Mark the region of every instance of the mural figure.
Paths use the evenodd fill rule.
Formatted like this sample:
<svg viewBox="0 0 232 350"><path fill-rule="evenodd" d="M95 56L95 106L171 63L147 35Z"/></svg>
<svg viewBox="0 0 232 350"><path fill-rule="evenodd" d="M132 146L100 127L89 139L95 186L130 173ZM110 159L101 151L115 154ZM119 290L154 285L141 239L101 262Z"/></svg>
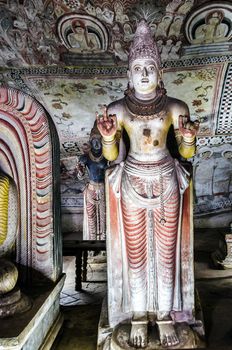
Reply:
<svg viewBox="0 0 232 350"><path fill-rule="evenodd" d="M85 174L85 170L87 169L90 181L87 185L84 192L84 208L83 231L83 240L105 240L106 236L105 219L105 193L104 178L105 170L107 166L107 160L103 156L102 152L101 137L96 127L94 127L91 132L90 139L91 148L88 154L80 156L79 160L78 169L78 173L77 175L79 179L83 178Z"/></svg>
<svg viewBox="0 0 232 350"><path fill-rule="evenodd" d="M123 6L121 2L116 1L114 4L115 17L115 21L124 24L122 23L129 22L129 18L124 12Z"/></svg>
<svg viewBox="0 0 232 350"><path fill-rule="evenodd" d="M106 159L112 161L117 158L119 151L116 139L116 132L126 131L130 144L128 154L125 161L106 171L107 245L108 273L108 314L110 327L117 331L125 320L131 319L131 328L128 334L130 346L144 349L148 345L148 322L157 323L161 346L176 346L181 340L176 330L178 322L193 322L194 298L193 292L192 247L187 237L190 233L190 216L186 212L188 200L183 207L183 196L189 192L189 174L177 160L172 158L166 145L167 134L173 124L180 153L184 158L192 157L195 152L195 138L199 122L190 122L188 106L182 101L167 96L161 80L161 62L157 47L147 23L143 19L138 25L129 54L129 86L124 98L111 103L101 116L97 113L98 128L102 136L103 152ZM181 256L183 243L185 255ZM184 231L187 236L181 236ZM117 348L124 349L123 345ZM116 339L121 339L119 335Z"/></svg>
<svg viewBox="0 0 232 350"><path fill-rule="evenodd" d="M110 24L111 25L112 25L114 18L114 12L111 10L110 10L108 6L105 6L103 9L102 13L102 17L106 23Z"/></svg>
<svg viewBox="0 0 232 350"><path fill-rule="evenodd" d="M170 52L173 46L173 40L171 39L169 39L167 40L165 45L163 45L161 55L162 60L166 60L170 58L169 55Z"/></svg>
<svg viewBox="0 0 232 350"><path fill-rule="evenodd" d="M185 0L184 4L179 7L177 11L178 14L180 14L184 15L188 13L191 9L193 7L194 1L195 0Z"/></svg>
<svg viewBox="0 0 232 350"><path fill-rule="evenodd" d="M178 37L180 35L181 25L182 27L183 18L179 17L175 17L170 27L168 34L169 37L172 36Z"/></svg>
<svg viewBox="0 0 232 350"><path fill-rule="evenodd" d="M173 45L169 53L169 59L174 59L172 60L179 59L180 55L180 54L182 43L181 41L177 41L175 45Z"/></svg>
<svg viewBox="0 0 232 350"><path fill-rule="evenodd" d="M127 61L128 57L128 55L124 48L123 49L122 42L120 40L116 40L113 42L114 54L116 58L117 56L120 60L125 61Z"/></svg>
<svg viewBox="0 0 232 350"><path fill-rule="evenodd" d="M72 23L72 30L73 32L68 35L68 40L71 46L70 51L77 52L89 51L93 51L101 48L100 47L100 46L95 35L90 33L88 33L88 30L83 21L79 20L73 20Z"/></svg>
<svg viewBox="0 0 232 350"><path fill-rule="evenodd" d="M125 42L128 42L132 40L134 36L133 32L132 31L131 25L129 23L125 23L123 26L124 33L124 37L123 38Z"/></svg>
<svg viewBox="0 0 232 350"><path fill-rule="evenodd" d="M226 35L228 30L228 26L224 23L222 23L223 15L224 14L220 11L215 11L211 12L207 15L205 20L205 24L200 25L196 30L195 34L195 38L192 43L199 44L206 44L216 42L222 42L227 40Z"/></svg>
<svg viewBox="0 0 232 350"><path fill-rule="evenodd" d="M166 37L167 35L168 30L172 21L172 17L168 16L164 16L161 21L158 25L157 29L156 30L155 37L161 36Z"/></svg>
<svg viewBox="0 0 232 350"><path fill-rule="evenodd" d="M180 5L183 4L183 0L173 0L168 4L167 4L166 8L166 12L175 13L175 12Z"/></svg>

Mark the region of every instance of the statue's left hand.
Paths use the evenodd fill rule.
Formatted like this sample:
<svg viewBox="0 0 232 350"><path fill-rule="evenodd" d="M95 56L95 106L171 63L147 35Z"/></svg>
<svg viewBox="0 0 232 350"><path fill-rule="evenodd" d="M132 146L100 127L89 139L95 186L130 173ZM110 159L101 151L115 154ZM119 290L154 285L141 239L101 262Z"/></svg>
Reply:
<svg viewBox="0 0 232 350"><path fill-rule="evenodd" d="M179 130L182 136L186 138L194 138L196 135L198 131L199 127L199 121L195 121L195 122L190 121L190 119L182 115L180 115L179 118Z"/></svg>

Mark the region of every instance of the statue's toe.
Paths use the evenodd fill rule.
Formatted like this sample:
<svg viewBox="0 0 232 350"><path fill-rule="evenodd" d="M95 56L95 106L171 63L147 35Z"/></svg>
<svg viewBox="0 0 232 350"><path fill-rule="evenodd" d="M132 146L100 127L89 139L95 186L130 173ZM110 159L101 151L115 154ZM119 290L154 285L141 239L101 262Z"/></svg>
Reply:
<svg viewBox="0 0 232 350"><path fill-rule="evenodd" d="M137 347L140 348L141 346L141 336L138 336L137 343Z"/></svg>
<svg viewBox="0 0 232 350"><path fill-rule="evenodd" d="M161 342L161 344L163 347L167 347L168 345L167 338L165 337L164 336Z"/></svg>
<svg viewBox="0 0 232 350"><path fill-rule="evenodd" d="M172 337L171 336L167 336L167 345L169 346L173 345L172 341Z"/></svg>

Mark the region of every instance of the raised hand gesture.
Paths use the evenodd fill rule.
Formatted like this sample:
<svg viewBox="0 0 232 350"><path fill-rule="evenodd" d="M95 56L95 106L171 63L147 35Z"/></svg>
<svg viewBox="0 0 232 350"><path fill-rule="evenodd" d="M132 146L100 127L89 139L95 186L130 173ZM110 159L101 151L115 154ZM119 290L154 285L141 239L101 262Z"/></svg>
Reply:
<svg viewBox="0 0 232 350"><path fill-rule="evenodd" d="M110 139L114 137L116 133L117 129L117 118L115 114L110 114L108 117L106 105L103 111L103 114L101 115L100 116L98 112L96 112L97 125L98 129L104 139Z"/></svg>
<svg viewBox="0 0 232 350"><path fill-rule="evenodd" d="M193 139L196 135L199 128L199 121L192 122L186 117L182 115L180 115L179 118L179 130L182 136L185 138Z"/></svg>

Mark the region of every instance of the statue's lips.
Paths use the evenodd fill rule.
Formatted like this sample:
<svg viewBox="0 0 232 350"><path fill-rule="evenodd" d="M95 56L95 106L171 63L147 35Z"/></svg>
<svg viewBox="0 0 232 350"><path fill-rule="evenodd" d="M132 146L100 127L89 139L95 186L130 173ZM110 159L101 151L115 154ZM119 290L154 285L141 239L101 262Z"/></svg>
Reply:
<svg viewBox="0 0 232 350"><path fill-rule="evenodd" d="M143 83L149 83L149 79L145 78L140 81Z"/></svg>

